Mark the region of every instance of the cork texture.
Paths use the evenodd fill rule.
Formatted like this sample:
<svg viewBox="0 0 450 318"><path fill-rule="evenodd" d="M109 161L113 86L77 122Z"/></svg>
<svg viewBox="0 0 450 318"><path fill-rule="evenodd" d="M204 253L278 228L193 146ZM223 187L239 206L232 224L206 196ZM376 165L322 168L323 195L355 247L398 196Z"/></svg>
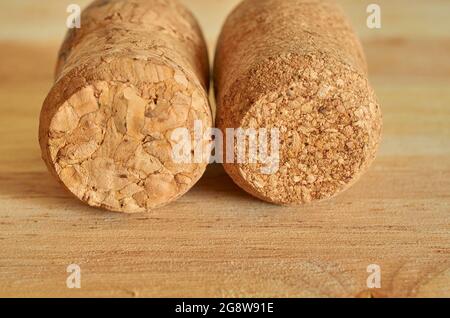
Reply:
<svg viewBox="0 0 450 318"><path fill-rule="evenodd" d="M227 128L277 128L280 132L280 158L279 169L275 174L266 175L261 173L261 164L244 162L224 165L227 172L239 186L251 194L263 200L282 205L301 204L332 197L350 187L368 168L374 159L381 139L382 119L380 107L368 80L367 67L362 47L340 8L332 1L306 0L244 0L229 16L224 26L217 46L214 71L217 106L217 124L223 131Z"/></svg>
<svg viewBox="0 0 450 318"><path fill-rule="evenodd" d="M197 182L204 172L206 164L175 164L172 158L173 141L170 136L175 129L185 127L193 131L194 121L200 120L206 128L212 126L212 116L207 94L209 82L209 69L206 45L198 25L192 14L175 0L102 0L93 2L83 13L81 19L81 28L70 30L61 48L56 69L56 81L45 101L41 113L39 137L44 161L52 173L76 197L92 206L127 213L144 212L171 202L185 193Z"/></svg>

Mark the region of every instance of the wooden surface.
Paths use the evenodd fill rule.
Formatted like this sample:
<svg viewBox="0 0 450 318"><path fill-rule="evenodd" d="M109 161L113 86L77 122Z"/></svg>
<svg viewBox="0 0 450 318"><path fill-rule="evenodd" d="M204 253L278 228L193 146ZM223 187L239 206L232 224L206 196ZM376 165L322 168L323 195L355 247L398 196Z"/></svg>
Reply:
<svg viewBox="0 0 450 318"><path fill-rule="evenodd" d="M378 159L369 173L352 189L332 201L296 208L281 208L263 203L240 191L218 166L213 166L195 188L186 196L169 206L147 214L131 216L109 213L84 206L61 189L47 172L41 159L37 140L38 116L42 102L51 85L57 48L65 31L66 6L73 1L59 0L37 1L20 0L0 3L0 205L0 296L111 296L115 297L220 296L290 296L351 297L450 296L450 38L449 1L379 0L383 14L383 29L370 31L365 25L367 1L351 0L341 1L362 38L369 59L372 80L382 105L385 119L384 140ZM237 1L186 0L202 21L211 49L224 16ZM382 288L369 290L366 285L368 264L379 264L382 271ZM81 289L66 288L67 266L73 263L81 266Z"/></svg>

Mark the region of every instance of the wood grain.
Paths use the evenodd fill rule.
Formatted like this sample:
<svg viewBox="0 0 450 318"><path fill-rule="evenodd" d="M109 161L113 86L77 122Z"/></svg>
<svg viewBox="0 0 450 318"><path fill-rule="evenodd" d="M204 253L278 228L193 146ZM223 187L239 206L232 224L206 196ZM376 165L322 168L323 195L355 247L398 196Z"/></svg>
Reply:
<svg viewBox="0 0 450 318"><path fill-rule="evenodd" d="M383 108L385 124L383 146L374 167L357 185L336 199L300 208L280 208L259 201L242 192L225 174L220 166L212 166L206 175L188 195L167 207L148 214L126 216L89 208L72 198L51 178L41 160L37 138L38 116L42 102L50 87L57 50L64 28L66 1L49 0L45 2L14 1L1 3L2 30L9 27L13 32L0 34L0 296L43 297L145 297L194 296L255 297L312 296L329 297L450 297L450 83L450 67L448 63L450 52L449 21L444 14L450 10L449 1L378 1L383 11L383 29L369 31L365 25L367 1L341 0L362 38L369 60L373 82ZM185 1L193 8L206 29L211 48L224 17L236 1L196 1ZM82 289L66 289L67 265L77 263L82 269ZM382 271L382 288L369 290L366 285L368 264L380 264Z"/></svg>

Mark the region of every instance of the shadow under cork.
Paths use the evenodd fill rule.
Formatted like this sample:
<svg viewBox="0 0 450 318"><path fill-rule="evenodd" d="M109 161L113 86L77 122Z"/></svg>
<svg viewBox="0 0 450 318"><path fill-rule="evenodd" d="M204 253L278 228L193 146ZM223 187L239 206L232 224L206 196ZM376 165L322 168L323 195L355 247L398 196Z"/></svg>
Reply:
<svg viewBox="0 0 450 318"><path fill-rule="evenodd" d="M221 164L210 164L207 168L205 173L196 185L188 192L186 196L192 196L193 199L201 197L209 200L228 201L232 200L242 202L250 203L259 202L259 200L248 194L233 182L233 181L228 175Z"/></svg>
<svg viewBox="0 0 450 318"><path fill-rule="evenodd" d="M57 210L63 213L79 213L83 215L90 214L95 216L114 217L124 216L124 218L141 215L158 215L171 212L178 207L187 205L192 208L201 207L203 203L223 205L231 202L235 205L242 204L246 206L264 203L248 194L237 186L226 173L220 164L210 165L198 183L183 196L177 200L163 207L139 214L126 214L113 212L100 208L91 207L80 201L68 191L48 172L42 160L38 148L31 151L21 152L20 160L29 164L32 171L11 170L7 171L3 170L0 176L0 199L12 206L17 206L23 209L47 211Z"/></svg>

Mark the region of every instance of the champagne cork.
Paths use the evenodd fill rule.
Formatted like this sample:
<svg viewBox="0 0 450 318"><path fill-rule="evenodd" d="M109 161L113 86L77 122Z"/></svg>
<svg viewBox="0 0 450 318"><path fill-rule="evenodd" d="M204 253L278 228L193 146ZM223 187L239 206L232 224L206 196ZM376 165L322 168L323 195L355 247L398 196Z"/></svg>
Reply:
<svg viewBox="0 0 450 318"><path fill-rule="evenodd" d="M61 48L56 73L56 81L45 101L41 112L39 137L43 158L52 174L74 195L91 206L127 213L143 212L166 204L178 198L189 190L199 179L205 171L206 163L180 164L173 161L172 150L174 146L171 134L176 128L185 127L191 132L195 121L199 121L206 127L212 127L212 116L207 93L209 82L209 69L206 45L198 25L191 13L175 0L101 0L93 2L81 15L81 28L70 30Z"/></svg>
<svg viewBox="0 0 450 318"><path fill-rule="evenodd" d="M374 160L381 137L382 119L381 111L373 90L368 81L367 66L362 47L340 8L333 1L305 0L244 0L229 16L223 28L217 47L215 63L215 84L217 104L217 124L224 132L227 128L260 129L275 129L279 131L279 153L276 173L261 173L262 162L228 162L224 164L226 171L238 185L251 194L263 200L280 205L296 205L329 198L347 189L358 180ZM234 154L240 150L228 143L225 151Z"/></svg>

